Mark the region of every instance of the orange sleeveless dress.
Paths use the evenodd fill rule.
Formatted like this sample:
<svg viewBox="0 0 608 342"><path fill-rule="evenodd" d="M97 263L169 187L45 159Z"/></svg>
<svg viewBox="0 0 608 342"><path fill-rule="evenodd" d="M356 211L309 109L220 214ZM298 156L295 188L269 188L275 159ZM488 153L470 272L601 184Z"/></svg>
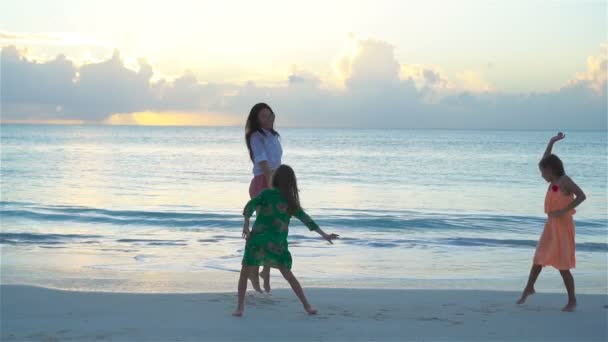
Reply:
<svg viewBox="0 0 608 342"><path fill-rule="evenodd" d="M576 211L571 209L571 211L559 217L549 217L546 223L542 234L537 245L535 254L532 263L544 266L552 266L559 270L567 270L575 267L576 263L575 254L575 227L573 217ZM568 206L574 198L574 194L567 195L563 194L557 185L549 186L545 199L545 213L549 213L553 211L562 209Z"/></svg>

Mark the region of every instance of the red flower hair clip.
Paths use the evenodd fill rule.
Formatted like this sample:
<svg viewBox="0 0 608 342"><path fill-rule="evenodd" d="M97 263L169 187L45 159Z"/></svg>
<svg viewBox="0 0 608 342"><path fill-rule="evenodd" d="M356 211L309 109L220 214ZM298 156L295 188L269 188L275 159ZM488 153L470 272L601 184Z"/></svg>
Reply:
<svg viewBox="0 0 608 342"><path fill-rule="evenodd" d="M555 192L557 192L559 190L559 186L557 185L553 185L552 187L552 191Z"/></svg>

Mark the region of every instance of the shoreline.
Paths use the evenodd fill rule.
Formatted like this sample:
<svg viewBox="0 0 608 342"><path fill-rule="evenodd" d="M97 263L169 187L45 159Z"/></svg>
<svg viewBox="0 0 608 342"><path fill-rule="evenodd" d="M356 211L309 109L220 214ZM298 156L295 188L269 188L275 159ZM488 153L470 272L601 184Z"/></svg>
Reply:
<svg viewBox="0 0 608 342"><path fill-rule="evenodd" d="M62 291L30 286L0 285L0 297L2 328L1 339L7 341L34 340L183 340L420 340L605 340L608 336L606 324L608 313L608 296L579 294L577 312L570 313L560 312L566 301L566 294L538 293L530 297L525 305L515 305L519 293L506 291L464 290L405 290L329 288L305 288L306 296L320 314L313 316L306 315L292 291L288 289L276 289L271 296L247 293L245 315L242 319L230 316L236 305L236 291L219 293L161 294L86 292Z"/></svg>

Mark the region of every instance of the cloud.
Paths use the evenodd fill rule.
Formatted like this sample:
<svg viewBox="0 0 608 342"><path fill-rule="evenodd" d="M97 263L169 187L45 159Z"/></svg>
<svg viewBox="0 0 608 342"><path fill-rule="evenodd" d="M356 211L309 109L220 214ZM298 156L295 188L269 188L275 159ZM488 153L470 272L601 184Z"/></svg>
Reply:
<svg viewBox="0 0 608 342"><path fill-rule="evenodd" d="M440 68L433 66L426 66L418 64L413 64L409 65L401 65L400 76L403 79L411 79L416 85L417 89L423 89L427 92L432 92L436 95L447 95L464 92L475 93L481 93L495 91L495 87L485 80L479 72L469 70L458 73L454 78L450 79L445 74Z"/></svg>
<svg viewBox="0 0 608 342"><path fill-rule="evenodd" d="M7 115L9 119L15 107L20 107L19 113L15 114L17 119L23 115L33 118L50 118L63 119L61 111L57 111L58 106L62 106L72 101L75 90L73 80L76 75L76 70L73 64L62 55L57 56L54 60L43 63L31 62L21 56L21 52L13 46L3 48L0 55L1 61L1 80L3 120Z"/></svg>
<svg viewBox="0 0 608 342"><path fill-rule="evenodd" d="M157 103L151 108L158 110L179 110L193 112L199 110L220 109L222 105L224 94L235 90L238 87L233 85L209 84L200 83L194 75L189 72L171 82L162 81L153 86L157 95Z"/></svg>
<svg viewBox="0 0 608 342"><path fill-rule="evenodd" d="M606 85L607 85L608 69L608 43L603 43L600 48L599 54L594 56L589 56L587 59L587 71L578 74L563 87L566 88L574 88L581 87L590 89L594 91L599 95L605 95L607 90Z"/></svg>
<svg viewBox="0 0 608 342"><path fill-rule="evenodd" d="M60 37L55 37L51 35L43 33L39 34L28 34L8 32L4 31L0 31L0 43L4 44L8 44L16 42L22 43L41 42L55 42L60 41Z"/></svg>
<svg viewBox="0 0 608 342"><path fill-rule="evenodd" d="M465 71L458 74L455 79L453 87L454 89L477 93L490 92L495 90L494 86L493 86L487 81L483 77L480 73L473 71Z"/></svg>
<svg viewBox="0 0 608 342"><path fill-rule="evenodd" d="M317 87L321 85L321 79L315 75L311 72L304 70L299 69L298 67L294 65L288 78L288 85L294 87Z"/></svg>
<svg viewBox="0 0 608 342"><path fill-rule="evenodd" d="M253 82L242 84L207 83L188 72L174 80L156 79L153 67L141 58L135 67L128 68L116 50L112 56L100 62L77 65L62 55L44 62L27 59L15 46L3 47L1 57L2 121L76 120L85 122L123 124L241 124L252 105L261 101L269 103L278 115L277 123L281 125L326 127L504 129L606 129L606 47L597 55L589 56L587 70L573 76L572 80L557 90L540 93L507 94L499 92L487 82L479 71L465 71L450 78L437 66L398 63L392 44L378 40L352 40L352 45L335 63L337 77L342 87L327 86L327 81L310 71L293 66L281 86L260 86Z"/></svg>
<svg viewBox="0 0 608 342"><path fill-rule="evenodd" d="M21 33L4 31L0 31L0 45L35 45L56 45L67 46L71 45L76 46L98 46L109 47L112 45L108 42L102 41L90 37L75 33Z"/></svg>
<svg viewBox="0 0 608 342"><path fill-rule="evenodd" d="M87 113L92 120L99 121L105 119L109 113L118 112L132 112L146 110L155 104L155 97L150 86L150 79L152 75L151 67L143 59L139 61L139 70L135 71L125 67L118 51L115 51L112 57L105 62L84 65L78 69L78 75L74 83L75 91L70 106L74 110L87 108Z"/></svg>
<svg viewBox="0 0 608 342"><path fill-rule="evenodd" d="M348 71L348 75L345 81L346 85L349 89L389 86L396 86L400 81L399 77L400 65L394 55L394 47L386 42L368 39L360 41L356 55L350 56L344 60L344 69Z"/></svg>

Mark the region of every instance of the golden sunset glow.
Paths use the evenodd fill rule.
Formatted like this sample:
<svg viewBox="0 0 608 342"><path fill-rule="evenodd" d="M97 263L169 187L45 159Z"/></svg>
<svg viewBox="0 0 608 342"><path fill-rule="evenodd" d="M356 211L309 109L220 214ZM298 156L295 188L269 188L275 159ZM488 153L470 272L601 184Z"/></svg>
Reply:
<svg viewBox="0 0 608 342"><path fill-rule="evenodd" d="M105 123L112 125L130 125L153 126L222 126L235 125L240 123L239 118L231 119L223 115L208 113L195 113L173 112L158 112L144 111L146 112L124 113L117 113L110 116Z"/></svg>

